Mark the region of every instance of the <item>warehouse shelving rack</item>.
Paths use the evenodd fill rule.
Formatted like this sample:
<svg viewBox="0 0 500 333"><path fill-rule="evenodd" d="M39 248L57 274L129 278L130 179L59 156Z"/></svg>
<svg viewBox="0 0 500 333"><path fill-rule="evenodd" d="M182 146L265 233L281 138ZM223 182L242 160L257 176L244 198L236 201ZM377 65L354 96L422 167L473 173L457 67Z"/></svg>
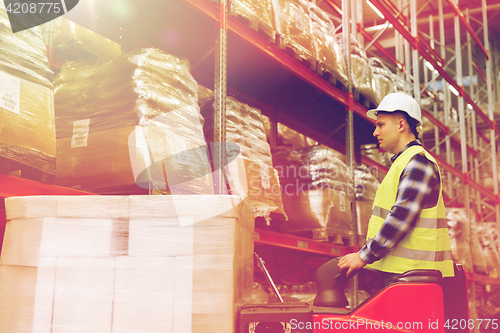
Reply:
<svg viewBox="0 0 500 333"><path fill-rule="evenodd" d="M428 43L425 36L416 30L417 13L415 0L408 2L412 14L409 20L403 15L388 1L376 0L372 1L407 42L406 48L401 37L398 57L387 56L387 52L381 52L388 58L406 75L408 85L413 84L413 92L418 101L421 95L431 96L434 100L434 111L423 110L423 113L435 127L435 147L429 147L445 172L445 176L448 180L450 197L447 204L452 205L460 195L451 185L456 180L464 184L466 198L463 205L466 209L469 217L476 218L470 214L469 190L473 192L480 203L490 211L483 213L479 210L477 216L480 221L490 218L493 213L499 226L499 218L498 179L496 173L496 140L489 140L486 134L477 130L476 114L490 131L489 136L494 138L499 129L494 121L492 107L493 99L490 87L488 116L479 106L479 101L473 92L473 84L469 95L464 89L461 68L461 42L459 33L455 42L457 46L455 57L445 63L446 53L441 46L441 56L434 49L434 45L439 43L431 37ZM354 101L352 93L341 92L316 76L306 68L276 49L266 41L259 39L251 30L229 17L228 28L272 59L302 79L310 83L330 97L339 101L346 107L348 129L354 127L349 121L350 110L365 118L366 107ZM447 121L444 125L437 117L437 95L435 87L432 93L428 87L438 79L436 72L459 93L460 138L455 137ZM487 42L483 45L468 22L468 14L464 16L452 0L446 0L456 14L454 25L455 31L459 31L461 22L467 31L467 44L469 52L472 38L486 56L487 74L483 73L469 55L469 67L474 69L480 76L488 78L486 86L491 87L491 61L487 34L483 37ZM494 193L490 192L480 184L477 170L479 158L484 161L484 150L477 147L486 145L492 149L489 158L492 162L493 170ZM349 25L346 15L350 17L353 35L358 31L369 40L369 45L384 50L377 42L377 36L372 37L353 19L356 15L347 13L330 1L326 1L343 17L343 26ZM432 81L420 82L419 55L434 68ZM184 0L217 20L216 8L206 7L202 0ZM469 281L498 284L498 280L469 272ZM288 247L290 240L278 238L271 234L269 238L274 240L263 242L260 237L255 243L273 243L277 246ZM347 134L346 149L347 160L351 161L349 155L353 156L353 147L349 143L349 134ZM483 2L483 30L487 31L486 7ZM456 150L461 153L462 166L458 168L455 160ZM440 24L443 25L443 3L439 0L440 16ZM446 145L445 158L441 157L440 147L443 140ZM449 62L457 62L457 74L449 67ZM475 163L476 171L472 174L469 159ZM465 114L465 101L472 110ZM372 161L365 159L361 161L375 167ZM449 96L445 103L445 110L451 102ZM427 66L423 65L424 75L427 79ZM402 56L401 50L406 50L406 57ZM360 13L353 7L351 9L353 13ZM470 139L466 134L471 134L475 140ZM263 230L258 234L268 236ZM300 241L299 242L294 248L301 248ZM474 298L474 282L471 290ZM349 68L349 57L345 58ZM440 140L440 133L446 137ZM409 52L410 46L414 49ZM406 27L411 24L411 29ZM478 140L482 141L478 146Z"/></svg>
<svg viewBox="0 0 500 333"><path fill-rule="evenodd" d="M417 30L418 16L429 2L417 10L417 0L399 1L397 6L387 0L370 0L395 29L396 51L396 58L390 58L406 75L407 83L413 82L413 95L418 100L424 95L431 96L433 100L433 111L423 110L423 114L434 124L434 145L429 148L446 172L448 196L454 198L446 203L451 206L460 197L465 197L460 205L464 207L469 220L476 219L480 222L490 221L493 216L500 233L500 202L498 194L497 143L499 128L494 119L493 106L494 98L493 93L492 68L493 58L497 55L491 51L488 33L487 6L486 1L482 0L482 20L476 20L484 34L482 42L470 24L471 18L467 10L464 15L454 0L445 0L454 13L453 27L455 48L450 51L445 44L443 9L443 0L438 0L440 40L434 39L434 17L428 17L429 25L429 36ZM480 168L487 160L492 164L493 194L481 185ZM449 112L451 105L451 93L453 89L458 101L459 127L457 131L450 131ZM437 78L443 79L445 123L443 125L437 118ZM497 281L472 272L468 273L471 283L472 308L475 309L476 291L476 283L489 284ZM486 73L483 73L472 57L472 50L475 44L484 58ZM469 80L469 91L464 90L464 75L462 70L466 62ZM372 42L379 36L371 37L361 27L361 34ZM475 83L472 79L475 74L484 80L483 86L479 86L479 80ZM466 43L463 45L460 31L463 27L466 31ZM420 66L423 70L424 77L422 89L420 77ZM463 62L463 48L467 48L467 60ZM472 197L476 205L476 214L472 214ZM487 106L487 113L479 107L480 102ZM440 55L435 49L435 44L439 44ZM450 53L455 53L451 58L446 56ZM443 154L442 149L443 142L446 149ZM455 71L450 67L455 62ZM432 71L430 81L428 70ZM458 132L460 139L453 135ZM408 4L410 15L408 19ZM412 48L410 60L410 45ZM445 159L441 158L444 153Z"/></svg>
<svg viewBox="0 0 500 333"><path fill-rule="evenodd" d="M489 149L488 158L495 161L496 140L488 140L484 131L476 131L477 124L483 124L491 138L495 138L498 130L493 118L491 65L493 54L488 54L486 74L481 74L477 64L469 63L480 75L485 77L489 104L487 116L476 103L481 86L467 94L463 87L463 75L457 70L456 80L450 74L450 64L445 63L445 45L416 31L416 0L411 0L411 22L386 0L372 0L396 29L396 57L391 56L363 26L355 8L356 1L350 1L350 12L348 8L349 1L343 0L341 9L332 0L326 1L341 15L344 28L360 34L368 41L367 45L375 47L399 68L399 76L405 74L409 87L413 79L413 90L419 92L415 97L420 98L421 94L436 97L436 90L428 88L436 83L437 76L432 73L432 80L419 84L420 68L426 70L426 66L420 66L422 56L460 95L460 122L464 130L460 131L460 140L454 136L448 123L443 124L437 119L435 111L423 111L436 128L435 132L444 134L445 152L446 158L441 158L441 138L436 136L435 156L446 173L450 185L455 178L467 185L466 189L489 210L481 215L482 220L494 215L499 226L499 213L498 180L496 170L496 163L492 163L495 188L493 195L479 184L477 169ZM352 79L348 83L347 92L343 91L307 68L254 31L227 13L227 6L208 0L176 0L180 4L188 6L192 12L201 13L212 25L217 26L216 48L208 47L206 54L198 55L193 66L193 74L198 81L207 85L215 80L215 92L219 99L218 108L219 140L224 141L224 97L227 92L259 108L273 120L282 122L299 131L320 140L328 136L324 130L316 130L306 121L307 115L301 114L299 119L293 114L285 112L283 107L272 107L268 97L261 101L262 94L258 93L254 96L246 91L239 93L246 87L237 81L233 88L226 78L233 62L228 61L227 54L232 42L239 45L279 67L278 73L284 78L289 78L289 74L307 86L308 91L315 90L333 102L341 111L334 114L346 122L346 144L340 147L337 140L327 139L325 143L346 154L351 168L355 157L353 130L356 125L371 133L372 120L366 117L366 106L355 100L351 89ZM257 230L256 244L279 247L289 250L305 252L330 257L341 255L350 252L353 248L321 243L307 239L266 230ZM32 192L31 187L37 188L38 184L28 183L26 189L18 187L24 180L1 176L0 181L2 185L11 182L16 191L2 194L4 196L42 194L85 194L48 186L47 193L43 190ZM498 280L475 274L469 274L469 279L483 283L500 284ZM215 51L213 77L208 70L198 68L197 64L211 61L210 55ZM363 156L359 156L361 162L386 173L387 168ZM132 40L125 40L122 45L137 46L149 46L149 41L142 41L135 36ZM457 146L461 154L462 167L457 168L454 157ZM457 21L466 22L468 15L462 15L456 7ZM487 41L487 20L483 18L484 39ZM465 102L469 103L475 112L465 113ZM441 44L441 55L434 51L434 44ZM478 39L472 35L469 24L467 38ZM440 24L442 24L442 0L440 2ZM487 52L490 46L486 42L483 48ZM450 98L445 98L446 107L450 104ZM125 30L130 31L134 29L130 24ZM117 38L118 30L110 34ZM455 60L458 64L461 60L458 55ZM406 28L410 22L414 29ZM405 7L400 0L399 8ZM344 38L349 38L350 34L346 33ZM345 59L349 62L348 53ZM469 167L474 164L475 170ZM413 67L413 75L409 72ZM411 47L415 49L409 53Z"/></svg>

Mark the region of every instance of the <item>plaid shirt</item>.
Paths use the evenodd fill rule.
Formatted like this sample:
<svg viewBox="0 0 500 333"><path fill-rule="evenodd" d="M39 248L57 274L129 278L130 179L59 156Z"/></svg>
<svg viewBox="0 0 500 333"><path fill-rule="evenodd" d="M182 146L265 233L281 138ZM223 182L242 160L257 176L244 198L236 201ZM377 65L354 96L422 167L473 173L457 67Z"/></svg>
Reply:
<svg viewBox="0 0 500 333"><path fill-rule="evenodd" d="M385 220L379 231L371 241L368 241L366 245L358 252L362 260L369 264L381 259L405 237L414 227L422 209L434 207L437 203L440 189L440 181L438 169L434 163L429 160L422 154L416 154L409 162L402 172L400 179L395 204L391 207L391 212ZM415 140L408 144L396 155L392 159L393 162L408 148L415 145L421 145L421 141Z"/></svg>

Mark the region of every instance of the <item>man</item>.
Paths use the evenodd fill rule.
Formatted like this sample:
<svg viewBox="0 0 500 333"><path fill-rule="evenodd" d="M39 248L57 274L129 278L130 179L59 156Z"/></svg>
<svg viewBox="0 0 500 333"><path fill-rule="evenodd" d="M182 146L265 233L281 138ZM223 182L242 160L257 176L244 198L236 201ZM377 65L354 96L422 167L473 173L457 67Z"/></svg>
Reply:
<svg viewBox="0 0 500 333"><path fill-rule="evenodd" d="M376 120L376 128L373 134L377 139L381 149L395 154L392 159L393 163L378 190L375 197L372 215L369 222L366 245L358 252L349 254L340 259L338 264L339 270L347 270L347 276L364 267L381 271L386 285L398 275L412 269L433 269L441 271L443 277L454 276L453 263L451 259L451 249L442 194L441 179L438 165L431 155L423 148L418 138L418 129L422 124L420 107L413 98L403 93L394 93L386 96L375 110L368 111L367 115Z"/></svg>

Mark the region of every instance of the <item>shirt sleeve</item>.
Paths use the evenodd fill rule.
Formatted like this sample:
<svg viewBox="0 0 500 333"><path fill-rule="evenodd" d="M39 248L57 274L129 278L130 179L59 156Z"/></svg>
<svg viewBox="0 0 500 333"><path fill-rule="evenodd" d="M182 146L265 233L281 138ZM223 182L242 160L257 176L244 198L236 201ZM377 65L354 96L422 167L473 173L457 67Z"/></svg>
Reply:
<svg viewBox="0 0 500 333"><path fill-rule="evenodd" d="M359 251L360 258L368 264L372 263L383 258L385 254L397 245L413 228L424 206L426 201L436 186L439 192L439 180L433 163L423 155L417 154L412 158L403 171L400 179L396 201L378 233Z"/></svg>

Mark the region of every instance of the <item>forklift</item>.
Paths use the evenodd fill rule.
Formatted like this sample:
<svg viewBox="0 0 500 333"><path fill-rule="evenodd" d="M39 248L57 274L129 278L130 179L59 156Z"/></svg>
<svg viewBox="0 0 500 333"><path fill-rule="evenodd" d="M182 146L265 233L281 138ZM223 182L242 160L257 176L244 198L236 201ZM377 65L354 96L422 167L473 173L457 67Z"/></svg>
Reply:
<svg viewBox="0 0 500 333"><path fill-rule="evenodd" d="M312 305L307 303L284 302L261 257L255 254L257 262L276 296L280 302L265 304L247 304L241 308L237 322L237 333L324 333L341 331L346 332L428 332L445 333L452 332L471 332L471 326L478 326L474 320L469 320L467 279L462 265L454 263L455 276L443 278L440 271L432 270L411 270L400 275L390 284L377 291L352 310L343 291L347 282L346 271L340 271L338 267L338 258L333 259L322 265L316 272L317 293Z"/></svg>

